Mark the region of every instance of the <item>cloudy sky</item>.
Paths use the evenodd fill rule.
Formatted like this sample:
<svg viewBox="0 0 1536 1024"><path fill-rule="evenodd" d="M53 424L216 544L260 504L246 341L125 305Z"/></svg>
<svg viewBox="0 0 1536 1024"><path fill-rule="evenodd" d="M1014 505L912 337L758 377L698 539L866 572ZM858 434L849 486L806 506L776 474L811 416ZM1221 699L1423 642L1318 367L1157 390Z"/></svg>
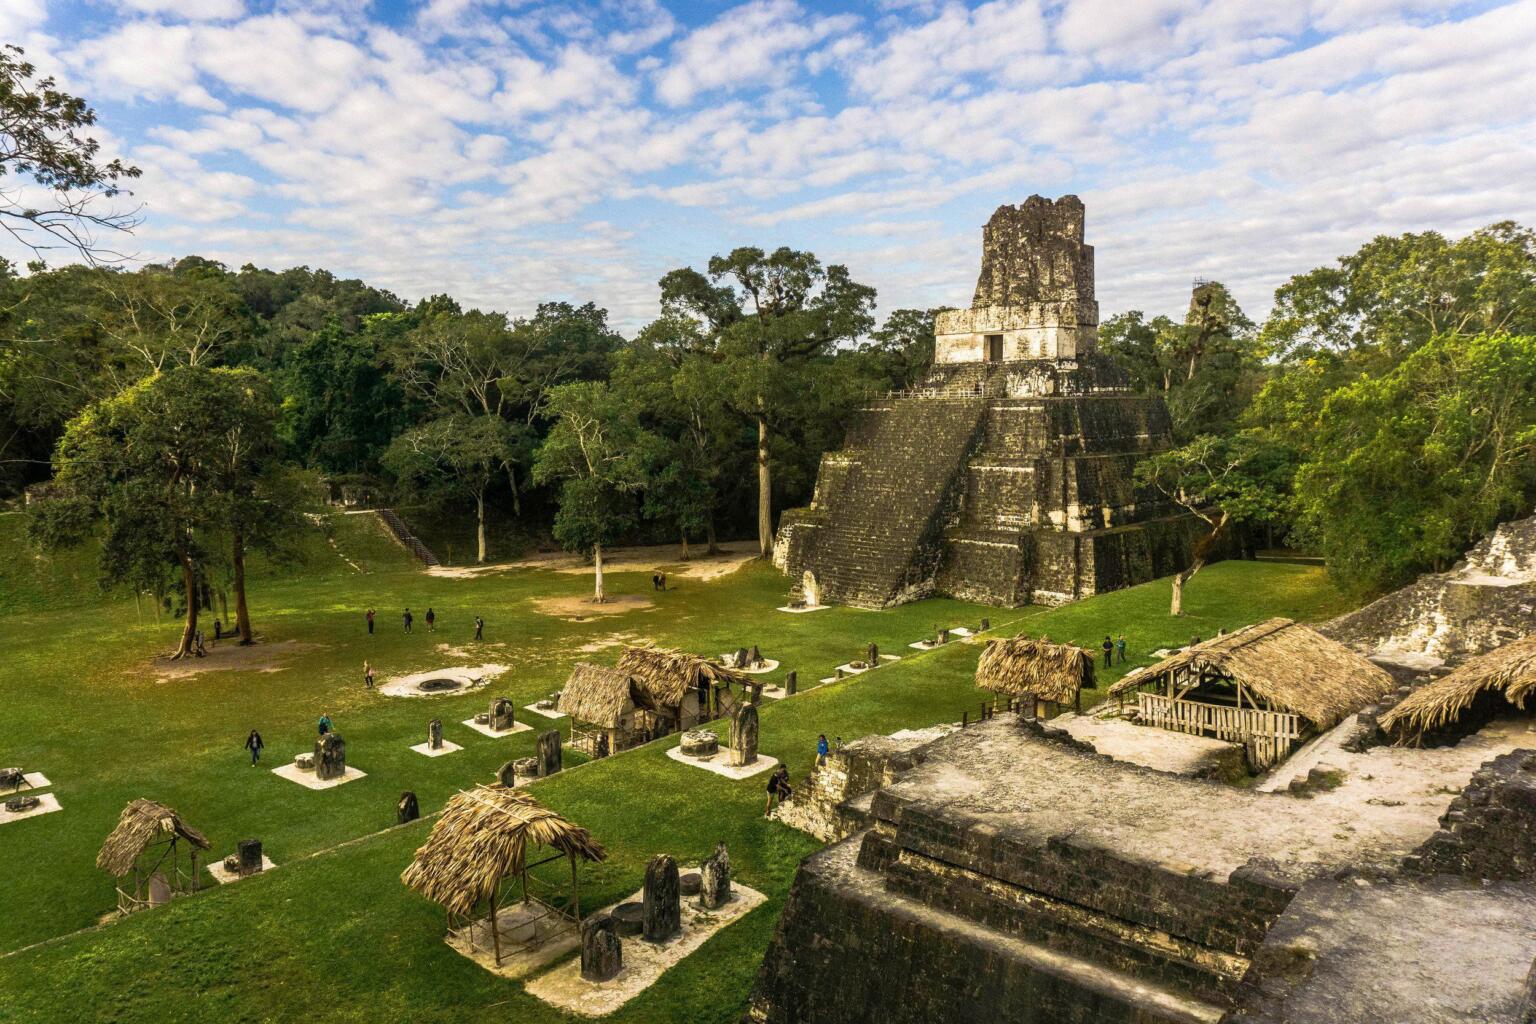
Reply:
<svg viewBox="0 0 1536 1024"><path fill-rule="evenodd" d="M980 227L997 204L1073 191L1086 201L1102 310L1180 311L1194 276L1224 279L1257 315L1286 276L1334 259L1377 233L1432 229L1457 234L1499 219L1536 220L1536 1L1462 4L1420 0L1003 0L986 3L798 4L792 0L682 4L629 0L561 4L378 0L0 0L0 36L97 105L108 146L141 166L145 221L129 244L144 259L195 253L235 264L322 266L387 287L408 299L445 291L472 305L524 313L542 299L596 300L629 328L654 315L659 275L742 244L807 248L879 287L881 308L968 303L977 268Z"/></svg>

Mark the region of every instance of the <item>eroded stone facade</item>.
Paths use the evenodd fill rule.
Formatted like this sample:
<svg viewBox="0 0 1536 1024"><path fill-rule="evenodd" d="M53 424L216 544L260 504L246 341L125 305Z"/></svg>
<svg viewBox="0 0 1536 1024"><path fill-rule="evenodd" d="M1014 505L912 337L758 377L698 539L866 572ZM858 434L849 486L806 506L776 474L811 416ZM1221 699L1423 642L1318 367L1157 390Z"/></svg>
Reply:
<svg viewBox="0 0 1536 1024"><path fill-rule="evenodd" d="M871 403L854 414L843 450L824 455L811 506L784 513L774 557L802 591L808 572L823 602L882 607L939 594L1006 606L1063 602L1143 582L1185 568L1198 522L1132 481L1136 462L1171 445L1171 424L1162 399L1132 395L1124 372L1096 350L1098 312L1093 291L1093 250L1083 243L1084 205L1072 195L1053 202L1037 196L1020 205L999 207L984 231L982 270L971 309L942 312L936 323L937 365L918 389Z"/></svg>

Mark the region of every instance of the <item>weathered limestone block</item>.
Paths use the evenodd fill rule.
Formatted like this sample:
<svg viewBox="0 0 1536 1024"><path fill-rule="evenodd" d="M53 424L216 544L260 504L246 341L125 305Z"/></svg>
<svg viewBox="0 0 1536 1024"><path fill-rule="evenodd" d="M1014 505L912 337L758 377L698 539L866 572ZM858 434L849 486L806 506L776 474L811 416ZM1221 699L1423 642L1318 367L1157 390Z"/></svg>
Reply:
<svg viewBox="0 0 1536 1024"><path fill-rule="evenodd" d="M562 770L561 731L557 728L540 733L537 745L538 775L546 778Z"/></svg>
<svg viewBox="0 0 1536 1024"><path fill-rule="evenodd" d="M500 767L497 772L497 781L499 785L510 788L514 786L517 774L517 760L509 760Z"/></svg>
<svg viewBox="0 0 1536 1024"><path fill-rule="evenodd" d="M428 747L433 750L441 749L443 745L442 724L441 720L435 718L429 722L428 733Z"/></svg>
<svg viewBox="0 0 1536 1024"><path fill-rule="evenodd" d="M591 982L602 982L614 978L622 969L622 941L618 933L617 924L610 914L599 914L582 921L581 933L580 972L582 979Z"/></svg>
<svg viewBox="0 0 1536 1024"><path fill-rule="evenodd" d="M497 697L490 707L487 723L493 731L505 731L515 727L514 704L507 697Z"/></svg>
<svg viewBox="0 0 1536 1024"><path fill-rule="evenodd" d="M681 752L688 756L703 758L713 756L718 750L718 736L711 730L693 730L683 734L680 744Z"/></svg>
<svg viewBox="0 0 1536 1024"><path fill-rule="evenodd" d="M405 824L418 819L420 815L419 804L416 794L412 791L403 791L397 803L397 824Z"/></svg>
<svg viewBox="0 0 1536 1024"><path fill-rule="evenodd" d="M730 765L734 767L746 766L755 763L758 755L759 719L757 707L751 703L738 709L732 721L730 737Z"/></svg>
<svg viewBox="0 0 1536 1024"><path fill-rule="evenodd" d="M238 874L243 877L258 873L263 870L263 854L261 841L257 839L246 839L238 841L236 854Z"/></svg>
<svg viewBox="0 0 1536 1024"><path fill-rule="evenodd" d="M791 671L787 673L784 682L784 687L786 696L795 695L797 691L797 671Z"/></svg>
<svg viewBox="0 0 1536 1024"><path fill-rule="evenodd" d="M673 858L665 853L653 857L647 866L643 889L643 938L652 942L664 941L679 933L681 928L680 888L678 868Z"/></svg>
<svg viewBox="0 0 1536 1024"><path fill-rule="evenodd" d="M344 777L346 769L346 747L344 739L337 733L329 732L317 739L313 756L314 769L317 777L322 780L328 780Z"/></svg>
<svg viewBox="0 0 1536 1024"><path fill-rule="evenodd" d="M701 864L700 877L699 905L702 909L711 910L719 907L731 898L730 881L730 864L726 845L722 841L717 844L716 852Z"/></svg>

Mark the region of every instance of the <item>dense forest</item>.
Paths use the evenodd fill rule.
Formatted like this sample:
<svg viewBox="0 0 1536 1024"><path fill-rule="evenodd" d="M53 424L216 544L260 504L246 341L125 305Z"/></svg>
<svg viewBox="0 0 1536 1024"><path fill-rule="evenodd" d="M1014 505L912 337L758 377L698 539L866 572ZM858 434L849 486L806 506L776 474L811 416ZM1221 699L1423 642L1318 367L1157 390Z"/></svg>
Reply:
<svg viewBox="0 0 1536 1024"><path fill-rule="evenodd" d="M252 637L244 600L244 558L249 549L276 553L328 487L461 524L477 561L549 540L596 557L616 542L669 540L713 546L717 537L751 535L768 552L777 510L808 500L821 454L839 445L848 413L864 397L913 384L933 358L933 310L897 309L877 321L875 290L806 251L740 248L660 278L656 319L624 338L597 303L546 302L524 316L466 308L446 294L413 301L321 269L232 268L191 254L164 265L124 266L88 230L131 230L131 216L94 213L89 201L114 199L138 170L98 158L92 110L36 75L13 48L0 56L0 175L18 176L57 198L53 207L0 198L0 225L40 257L24 267L0 260L0 498L28 498L30 534L40 546L99 541L104 582L159 594L186 614L185 653L209 587L233 588L242 638ZM1141 390L1167 399L1177 447L1146 462L1139 479L1205 519L1213 542L1233 530L1249 545L1294 545L1320 552L1345 590L1366 596L1451 559L1499 520L1529 511L1536 494L1536 233L1506 221L1454 240L1432 232L1373 238L1347 257L1281 283L1265 321L1255 324L1218 281L1198 284L1181 319L1126 311L1103 322L1100 340Z"/></svg>

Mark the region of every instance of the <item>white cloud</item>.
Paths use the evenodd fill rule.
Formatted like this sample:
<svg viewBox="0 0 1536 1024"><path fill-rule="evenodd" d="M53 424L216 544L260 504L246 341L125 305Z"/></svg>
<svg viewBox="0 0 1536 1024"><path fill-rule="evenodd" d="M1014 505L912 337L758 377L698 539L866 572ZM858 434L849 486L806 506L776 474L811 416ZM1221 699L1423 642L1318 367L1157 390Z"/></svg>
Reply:
<svg viewBox="0 0 1536 1024"><path fill-rule="evenodd" d="M243 0L119 0L123 7L144 14L162 15L190 20L220 20L237 18L246 12Z"/></svg>
<svg viewBox="0 0 1536 1024"><path fill-rule="evenodd" d="M665 103L674 106L687 104L702 92L786 81L794 74L809 49L832 35L851 29L855 22L848 16L825 17L814 15L791 0L756 0L725 12L715 22L698 29L673 46L670 59L656 74L656 93Z"/></svg>

